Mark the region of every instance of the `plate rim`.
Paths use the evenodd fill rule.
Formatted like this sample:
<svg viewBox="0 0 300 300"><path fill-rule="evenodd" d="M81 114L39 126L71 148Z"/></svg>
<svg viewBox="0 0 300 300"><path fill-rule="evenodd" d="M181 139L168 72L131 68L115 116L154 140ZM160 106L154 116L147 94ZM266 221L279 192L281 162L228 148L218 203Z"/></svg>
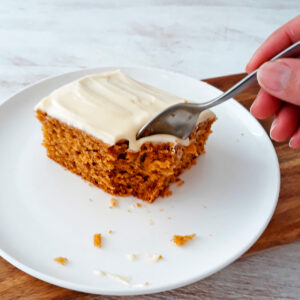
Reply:
<svg viewBox="0 0 300 300"><path fill-rule="evenodd" d="M232 263L244 254L260 237L267 227L273 215L277 205L279 197L281 181L279 160L273 144L272 143L268 135L263 127L246 108L234 99L231 99L233 104L244 111L260 128L262 130L265 141L270 147L274 161L276 162L275 170L276 168L275 180L277 181L276 186L276 191L272 207L262 227L257 232L251 241L250 241L233 256L229 259L225 261L217 267L201 275L190 277L190 278L179 283L170 284L162 288L144 289L115 290L101 291L101 288L89 288L84 285L65 280L59 279L36 270L24 264L10 255L0 248L0 256L8 262L20 270L34 277L56 286L76 291L98 295L124 296L150 294L171 290L186 286L208 277L213 274L221 270ZM165 69L146 66L133 66L120 66L116 67L112 66L102 66L90 68L77 69L72 71L64 72L53 76L47 77L18 90L17 92L7 97L0 105L0 111L2 107L16 96L31 88L53 79L58 79L65 76L82 72L87 72L91 74L100 70L104 71L110 69L134 69L155 71L173 75L179 75L189 79L198 80L207 85L221 92L221 90L202 80L177 72L170 71Z"/></svg>

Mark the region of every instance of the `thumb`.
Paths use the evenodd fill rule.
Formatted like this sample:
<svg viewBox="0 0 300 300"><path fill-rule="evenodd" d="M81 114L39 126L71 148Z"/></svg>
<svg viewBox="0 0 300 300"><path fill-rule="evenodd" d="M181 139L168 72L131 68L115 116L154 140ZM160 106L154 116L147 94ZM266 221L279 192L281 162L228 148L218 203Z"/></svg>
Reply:
<svg viewBox="0 0 300 300"><path fill-rule="evenodd" d="M267 62L262 65L259 69L257 74L257 78L260 86L267 92L275 97L287 102L300 106L300 59L295 59L287 58L285 59L280 59L273 62Z"/></svg>

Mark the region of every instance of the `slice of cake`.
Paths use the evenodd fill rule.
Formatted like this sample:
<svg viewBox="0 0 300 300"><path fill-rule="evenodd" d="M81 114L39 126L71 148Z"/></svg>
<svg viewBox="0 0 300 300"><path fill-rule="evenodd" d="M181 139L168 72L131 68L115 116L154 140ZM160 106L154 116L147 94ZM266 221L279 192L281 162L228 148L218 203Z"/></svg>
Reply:
<svg viewBox="0 0 300 300"><path fill-rule="evenodd" d="M184 140L168 135L155 135L136 140L136 134L141 127L158 113L169 106L185 100L171 94L135 80L127 76L120 71L113 71L84 77L61 87L42 100L35 108L37 114L37 118L41 121L44 138L43 144L46 148L48 157L52 159L74 173L111 194L121 196L132 195L152 203L159 196L163 196L170 193L168 189L170 183L175 181L184 170L192 166L199 155L205 152L204 148L206 140L211 132L210 128L215 119L215 115L210 111L205 111L200 115L198 124L188 139Z"/></svg>

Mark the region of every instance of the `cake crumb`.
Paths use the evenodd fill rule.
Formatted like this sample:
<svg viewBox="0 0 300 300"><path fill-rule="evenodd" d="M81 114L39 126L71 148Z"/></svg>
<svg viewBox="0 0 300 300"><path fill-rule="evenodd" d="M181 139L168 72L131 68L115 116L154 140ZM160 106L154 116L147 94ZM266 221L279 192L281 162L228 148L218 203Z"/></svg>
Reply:
<svg viewBox="0 0 300 300"><path fill-rule="evenodd" d="M149 225L152 226L154 225L154 222L151 218L149 221Z"/></svg>
<svg viewBox="0 0 300 300"><path fill-rule="evenodd" d="M112 230L110 230L109 229L108 234L112 234Z"/></svg>
<svg viewBox="0 0 300 300"><path fill-rule="evenodd" d="M184 103L189 103L188 100L184 100Z"/></svg>
<svg viewBox="0 0 300 300"><path fill-rule="evenodd" d="M156 263L160 261L163 257L161 254L155 254L151 255L148 255L147 259L149 262Z"/></svg>
<svg viewBox="0 0 300 300"><path fill-rule="evenodd" d="M190 234L192 235L187 235L183 236L179 235L174 235L172 240L176 245L181 246L183 245L190 240L191 240L197 235L195 234Z"/></svg>
<svg viewBox="0 0 300 300"><path fill-rule="evenodd" d="M91 183L89 183L88 186L93 187L93 184Z"/></svg>
<svg viewBox="0 0 300 300"><path fill-rule="evenodd" d="M129 277L125 277L125 276L113 273L105 272L101 270L95 270L93 271L94 275L102 277L106 277L112 280L120 282L126 285L129 285L130 279Z"/></svg>
<svg viewBox="0 0 300 300"><path fill-rule="evenodd" d="M160 211L163 212L164 210L164 208L160 208Z"/></svg>
<svg viewBox="0 0 300 300"><path fill-rule="evenodd" d="M93 237L94 245L95 247L100 248L101 248L102 244L102 237L100 233L98 234L94 234L94 239Z"/></svg>
<svg viewBox="0 0 300 300"><path fill-rule="evenodd" d="M128 211L128 213L131 213L132 212L129 208Z"/></svg>
<svg viewBox="0 0 300 300"><path fill-rule="evenodd" d="M108 207L111 209L117 206L117 199L115 198L111 198L110 203L111 201L111 205Z"/></svg>
<svg viewBox="0 0 300 300"><path fill-rule="evenodd" d="M171 220L172 218L173 217L168 217L168 220Z"/></svg>
<svg viewBox="0 0 300 300"><path fill-rule="evenodd" d="M67 258L63 257L58 257L54 258L54 261L64 266L67 264L68 260Z"/></svg>
<svg viewBox="0 0 300 300"><path fill-rule="evenodd" d="M137 260L138 257L137 254L131 253L133 254L127 254L126 257L128 260L133 262L133 261Z"/></svg>
<svg viewBox="0 0 300 300"><path fill-rule="evenodd" d="M177 185L179 187L183 185L184 183L184 181L180 179L179 178Z"/></svg>
<svg viewBox="0 0 300 300"><path fill-rule="evenodd" d="M94 275L99 276L105 276L106 273L100 270L95 270L93 271Z"/></svg>
<svg viewBox="0 0 300 300"><path fill-rule="evenodd" d="M90 197L88 200L89 202L93 202L93 201Z"/></svg>
<svg viewBox="0 0 300 300"><path fill-rule="evenodd" d="M149 282L145 282L145 286L149 286Z"/></svg>
<svg viewBox="0 0 300 300"><path fill-rule="evenodd" d="M136 206L140 208L141 206L141 204L140 203L136 203Z"/></svg>

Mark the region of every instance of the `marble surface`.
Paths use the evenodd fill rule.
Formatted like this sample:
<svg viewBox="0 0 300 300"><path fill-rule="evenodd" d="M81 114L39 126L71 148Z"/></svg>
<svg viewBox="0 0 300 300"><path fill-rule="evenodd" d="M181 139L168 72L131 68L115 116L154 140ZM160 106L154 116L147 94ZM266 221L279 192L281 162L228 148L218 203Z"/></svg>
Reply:
<svg viewBox="0 0 300 300"><path fill-rule="evenodd" d="M300 10L300 0L266 0L262 1L250 0L180 0L131 0L127 1L107 0L88 0L84 1L62 0L43 1L35 0L2 0L0 7L0 38L1 42L0 53L0 101L22 87L46 77L80 68L100 66L116 66L141 65L158 67L183 73L198 78L207 78L228 74L242 72L252 53L273 30L298 14Z"/></svg>
<svg viewBox="0 0 300 300"><path fill-rule="evenodd" d="M50 1L28 0L2 0L0 7L0 103L9 96L26 86L47 77L77 69L100 66L119 66L142 65L162 68L186 74L198 78L205 78L243 72L247 62L255 50L268 35L278 27L300 13L300 0L230 0L131 0L127 1L115 0L54 0ZM244 258L210 278L178 291L156 295L156 299L174 297L184 299L201 297L214 299L247 298L266 299L270 297L281 299L296 299L300 292L300 244L296 243L248 258Z"/></svg>

